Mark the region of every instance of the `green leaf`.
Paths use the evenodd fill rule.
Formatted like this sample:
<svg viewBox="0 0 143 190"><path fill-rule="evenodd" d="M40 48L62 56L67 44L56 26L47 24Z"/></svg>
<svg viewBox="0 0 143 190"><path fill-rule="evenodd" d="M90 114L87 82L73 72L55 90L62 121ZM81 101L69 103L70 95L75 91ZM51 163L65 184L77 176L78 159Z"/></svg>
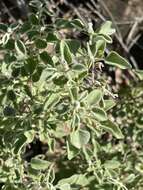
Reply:
<svg viewBox="0 0 143 190"><path fill-rule="evenodd" d="M71 188L69 184L63 184L59 186L59 189L62 190L71 190Z"/></svg>
<svg viewBox="0 0 143 190"><path fill-rule="evenodd" d="M50 165L51 163L48 161L37 158L32 158L31 160L31 164L30 162L32 168L36 170L43 170L47 169Z"/></svg>
<svg viewBox="0 0 143 190"><path fill-rule="evenodd" d="M7 28L8 29L7 25L6 25L2 23L0 23L0 32L7 32Z"/></svg>
<svg viewBox="0 0 143 190"><path fill-rule="evenodd" d="M115 33L116 30L113 28L112 27L112 22L110 21L106 21L101 27L98 33L101 34L107 35L111 35Z"/></svg>
<svg viewBox="0 0 143 190"><path fill-rule="evenodd" d="M68 78L66 76L62 75L60 76L58 76L53 79L54 84L61 86L65 85L68 81Z"/></svg>
<svg viewBox="0 0 143 190"><path fill-rule="evenodd" d="M30 30L32 26L30 22L28 21L26 21L26 23L25 21L21 27L20 31L22 34L25 33Z"/></svg>
<svg viewBox="0 0 143 190"><path fill-rule="evenodd" d="M87 45L87 49L88 55L92 62L94 62L94 55L93 54L90 46L88 42Z"/></svg>
<svg viewBox="0 0 143 190"><path fill-rule="evenodd" d="M14 50L15 46L15 41L13 39L9 39L5 45L5 48L9 50Z"/></svg>
<svg viewBox="0 0 143 190"><path fill-rule="evenodd" d="M24 135L20 135L22 136L19 136L14 145L14 154L19 154L22 148L23 148L27 141L27 139Z"/></svg>
<svg viewBox="0 0 143 190"><path fill-rule="evenodd" d="M98 39L96 42L96 51L97 51L96 56L97 58L101 58L105 55L104 54L106 48L106 44L105 40L101 39Z"/></svg>
<svg viewBox="0 0 143 190"><path fill-rule="evenodd" d="M12 76L15 78L19 76L20 72L20 68L13 68L12 72Z"/></svg>
<svg viewBox="0 0 143 190"><path fill-rule="evenodd" d="M89 183L87 177L85 175L81 174L75 174L71 176L72 177L61 179L58 183L58 185L67 184L74 185L78 185L82 186L82 187L87 185Z"/></svg>
<svg viewBox="0 0 143 190"><path fill-rule="evenodd" d="M97 119L99 121L106 121L108 118L106 113L103 109L96 107L92 109L92 111L94 115L95 119Z"/></svg>
<svg viewBox="0 0 143 190"><path fill-rule="evenodd" d="M8 41L10 38L10 34L9 33L5 33L2 37L2 40L1 41L4 46Z"/></svg>
<svg viewBox="0 0 143 190"><path fill-rule="evenodd" d="M17 40L16 42L15 40L15 48L17 53L20 58L21 58L25 57L27 53L26 48L24 44L21 40Z"/></svg>
<svg viewBox="0 0 143 190"><path fill-rule="evenodd" d="M137 75L140 80L143 80L143 70L136 70L134 71L136 75Z"/></svg>
<svg viewBox="0 0 143 190"><path fill-rule="evenodd" d="M108 169L116 169L120 167L120 162L115 160L108 160L104 163L104 167Z"/></svg>
<svg viewBox="0 0 143 190"><path fill-rule="evenodd" d="M27 143L30 143L34 140L35 132L34 130L28 130L24 132L24 136L25 135L27 139Z"/></svg>
<svg viewBox="0 0 143 190"><path fill-rule="evenodd" d="M77 40L66 40L66 44L67 43L70 50L73 54L76 54L80 47L80 42Z"/></svg>
<svg viewBox="0 0 143 190"><path fill-rule="evenodd" d="M79 28L82 29L84 28L84 26L83 22L79 19L75 19L71 21L71 24L75 27L79 29Z"/></svg>
<svg viewBox="0 0 143 190"><path fill-rule="evenodd" d="M80 149L81 148L89 142L90 138L90 133L88 131L82 130L78 130L76 131L72 133L71 132L70 138L71 144L77 148Z"/></svg>
<svg viewBox="0 0 143 190"><path fill-rule="evenodd" d="M113 100L112 99L108 100L104 100L104 110L107 111L114 107L116 104L117 103Z"/></svg>
<svg viewBox="0 0 143 190"><path fill-rule="evenodd" d="M101 127L105 130L110 133L118 139L123 139L124 137L119 127L111 121L110 120L106 120L108 121L105 121L101 123Z"/></svg>
<svg viewBox="0 0 143 190"><path fill-rule="evenodd" d="M38 38L40 34L39 31L35 30L31 30L27 32L27 37L28 35L29 40L34 40Z"/></svg>
<svg viewBox="0 0 143 190"><path fill-rule="evenodd" d="M65 60L68 64L72 63L72 55L70 50L66 42L62 40L60 44L60 50L63 62Z"/></svg>
<svg viewBox="0 0 143 190"><path fill-rule="evenodd" d="M68 64L72 63L72 55L70 50L67 44L68 43L65 43L64 48L64 57L66 61Z"/></svg>
<svg viewBox="0 0 143 190"><path fill-rule="evenodd" d="M86 69L85 65L81 64L74 64L72 67L73 70L78 72L82 72L87 71L87 67Z"/></svg>
<svg viewBox="0 0 143 190"><path fill-rule="evenodd" d="M4 57L4 61L9 64L10 63L11 63L17 60L15 56L13 55L8 54L10 53L6 53Z"/></svg>
<svg viewBox="0 0 143 190"><path fill-rule="evenodd" d="M35 179L38 180L39 179L39 175L41 171L33 169L33 168L29 166L28 168L28 172L27 170L29 177L30 177L35 180Z"/></svg>
<svg viewBox="0 0 143 190"><path fill-rule="evenodd" d="M45 103L44 107L44 111L45 110L49 109L54 106L58 103L60 99L60 95L56 93L55 94L51 94L50 97L49 96Z"/></svg>
<svg viewBox="0 0 143 190"><path fill-rule="evenodd" d="M36 73L35 71L32 75L32 81L34 82L38 82L40 79L42 72L44 68L40 65L38 65L36 69Z"/></svg>
<svg viewBox="0 0 143 190"><path fill-rule="evenodd" d="M73 121L71 123L71 127L75 129L75 128L80 126L80 119L81 121L79 114L74 114L71 121ZM79 102L77 101L76 100L76 105L79 106Z"/></svg>
<svg viewBox="0 0 143 190"><path fill-rule="evenodd" d="M59 40L56 34L54 33L50 33L52 32L48 33L48 36L46 38L47 42L57 42Z"/></svg>
<svg viewBox="0 0 143 190"><path fill-rule="evenodd" d="M58 28L71 28L71 25L69 20L59 18L55 20L57 21L55 23Z"/></svg>
<svg viewBox="0 0 143 190"><path fill-rule="evenodd" d="M56 112L60 115L64 115L68 113L69 109L69 105L64 103L60 103L62 104L58 104L56 107ZM68 130L68 127L65 128ZM62 125L63 131L64 129ZM61 127L60 126L60 128L61 128ZM70 130L69 129L69 131L70 131ZM66 134L67 134L67 133L66 132Z"/></svg>
<svg viewBox="0 0 143 190"><path fill-rule="evenodd" d="M29 57L26 61L25 65L24 66L27 73L32 74L35 70L38 64L38 61L36 57Z"/></svg>
<svg viewBox="0 0 143 190"><path fill-rule="evenodd" d="M102 34L100 34L96 37L100 39L101 37L101 41L103 38L104 41L108 43L112 43L113 42L112 38L108 35Z"/></svg>
<svg viewBox="0 0 143 190"><path fill-rule="evenodd" d="M91 106L99 103L103 95L103 94L102 90L98 89L94 89L96 90L91 91L86 98L86 101L89 106Z"/></svg>
<svg viewBox="0 0 143 190"><path fill-rule="evenodd" d="M78 96L79 88L75 86L73 87L71 87L70 90L70 95L72 102L73 102L78 99Z"/></svg>
<svg viewBox="0 0 143 190"><path fill-rule="evenodd" d="M30 22L34 25L38 25L39 24L39 20L37 16L38 15L33 14L32 13L29 17Z"/></svg>
<svg viewBox="0 0 143 190"><path fill-rule="evenodd" d="M73 159L79 152L79 150L70 144L71 143L67 141L67 155L69 160Z"/></svg>
<svg viewBox="0 0 143 190"><path fill-rule="evenodd" d="M143 167L142 163L136 163L135 168L139 173L143 174Z"/></svg>
<svg viewBox="0 0 143 190"><path fill-rule="evenodd" d="M53 63L52 59L49 54L45 51L44 50L41 54L40 52L40 57L42 61L46 64L52 65L53 67Z"/></svg>
<svg viewBox="0 0 143 190"><path fill-rule="evenodd" d="M111 51L108 55L105 60L105 63L111 65L116 66L122 69L131 69L131 65L130 64L127 60L122 57L117 53L113 51Z"/></svg>
<svg viewBox="0 0 143 190"><path fill-rule="evenodd" d="M12 185L8 184L7 185L5 184L6 185L2 187L4 187L3 190L19 190L17 188Z"/></svg>
<svg viewBox="0 0 143 190"><path fill-rule="evenodd" d="M39 49L45 49L47 46L47 44L46 40L38 39L36 39L35 42L36 47Z"/></svg>
<svg viewBox="0 0 143 190"><path fill-rule="evenodd" d="M7 96L10 100L15 101L16 99L16 94L15 93L12 89L7 91Z"/></svg>
<svg viewBox="0 0 143 190"><path fill-rule="evenodd" d="M32 98L32 93L30 87L28 85L24 85L24 90L27 95L31 98Z"/></svg>

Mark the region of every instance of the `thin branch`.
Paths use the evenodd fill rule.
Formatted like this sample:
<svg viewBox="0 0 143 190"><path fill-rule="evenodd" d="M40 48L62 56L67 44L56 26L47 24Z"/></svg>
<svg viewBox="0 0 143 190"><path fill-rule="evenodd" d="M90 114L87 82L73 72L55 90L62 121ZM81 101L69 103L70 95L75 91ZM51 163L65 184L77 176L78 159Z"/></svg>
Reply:
<svg viewBox="0 0 143 190"><path fill-rule="evenodd" d="M117 34L119 33L115 33L115 36L118 41L123 49L124 49L125 53L129 56L129 59L134 67L137 68L138 68L138 66L133 56L131 55L129 50L125 43L123 41L122 37ZM103 16L100 12L96 10L88 3L86 3L87 5L93 12L94 13L103 21L106 21L107 20L105 16ZM97 7L96 5L95 9ZM111 19L113 22L112 18ZM94 0L90 0L92 1ZM115 20L114 21L115 23Z"/></svg>
<svg viewBox="0 0 143 190"><path fill-rule="evenodd" d="M81 20L86 26L87 24L87 23L85 19L80 13L76 7L72 4L68 2L66 1L68 0L63 1L65 2L65 4L69 6Z"/></svg>
<svg viewBox="0 0 143 190"><path fill-rule="evenodd" d="M118 37L121 38L122 41L122 35L119 28L118 27L115 20L113 15L112 14L110 10L106 5L103 0L99 0L101 1L98 0L99 3L104 9L107 13L112 21L115 28L118 34ZM90 0L92 1L94 0Z"/></svg>
<svg viewBox="0 0 143 190"><path fill-rule="evenodd" d="M3 7L4 7L5 11L5 13L7 13L11 19L15 22L16 22L16 20L11 13L3 1L1 2Z"/></svg>

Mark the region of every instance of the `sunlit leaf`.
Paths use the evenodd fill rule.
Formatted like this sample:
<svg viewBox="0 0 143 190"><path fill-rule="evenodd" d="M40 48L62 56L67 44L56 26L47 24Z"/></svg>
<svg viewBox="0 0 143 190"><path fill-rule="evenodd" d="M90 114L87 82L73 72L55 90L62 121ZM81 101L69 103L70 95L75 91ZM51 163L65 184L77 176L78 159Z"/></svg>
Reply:
<svg viewBox="0 0 143 190"><path fill-rule="evenodd" d="M90 138L90 133L88 131L82 130L78 130L74 132L70 135L70 140L73 146L74 146L79 149L81 148L89 142Z"/></svg>
<svg viewBox="0 0 143 190"><path fill-rule="evenodd" d="M86 101L89 106L91 106L99 103L103 95L103 94L102 90L98 89L94 89L96 90L91 91L86 98Z"/></svg>
<svg viewBox="0 0 143 190"><path fill-rule="evenodd" d="M96 120L97 119L99 121L104 121L108 119L107 116L106 112L102 109L98 107L94 107L96 108L92 108L93 114Z"/></svg>
<svg viewBox="0 0 143 190"><path fill-rule="evenodd" d="M131 69L131 65L130 64L127 60L122 57L117 53L113 51L111 51L108 55L105 60L105 63L113 66L116 66L122 69Z"/></svg>
<svg viewBox="0 0 143 190"><path fill-rule="evenodd" d="M47 169L50 165L51 163L48 161L37 158L32 158L30 163L32 168L36 170L43 170Z"/></svg>
<svg viewBox="0 0 143 190"><path fill-rule="evenodd" d="M114 34L115 33L115 29L113 28L112 27L112 22L110 21L106 21L101 27L99 31L99 34L110 35Z"/></svg>
<svg viewBox="0 0 143 190"><path fill-rule="evenodd" d="M113 134L113 137L114 135L117 139L121 139L124 138L124 137L120 129L116 124L109 120L105 121L101 123L101 127L106 131L112 134Z"/></svg>
<svg viewBox="0 0 143 190"><path fill-rule="evenodd" d="M19 137L15 143L14 148L14 152L15 154L19 154L22 148L23 148L27 141L27 138L23 135L19 136Z"/></svg>
<svg viewBox="0 0 143 190"><path fill-rule="evenodd" d="M17 40L16 42L15 40L15 48L19 57L21 58L25 57L27 53L26 48L24 44L21 40Z"/></svg>

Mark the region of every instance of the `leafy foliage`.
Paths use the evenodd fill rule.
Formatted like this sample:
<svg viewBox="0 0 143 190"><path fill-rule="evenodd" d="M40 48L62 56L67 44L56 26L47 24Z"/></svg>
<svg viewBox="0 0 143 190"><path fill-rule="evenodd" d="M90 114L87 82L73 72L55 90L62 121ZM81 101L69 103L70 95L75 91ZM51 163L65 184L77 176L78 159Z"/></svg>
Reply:
<svg viewBox="0 0 143 190"><path fill-rule="evenodd" d="M142 156L142 145L143 129L142 131L143 123L143 114L142 116L143 108L142 98L143 100L142 86L143 82L136 79L136 82L130 81L130 83L126 88L120 87L119 93L120 97L120 104L116 105L113 110L112 113L113 116L116 121L121 128L124 135L124 141L114 145L116 147L120 147L124 155L124 162L122 166L122 171L120 171L119 175L121 176L126 175L126 179L123 180L126 182L126 187L129 189L142 189L143 184L142 171L143 173L142 166L143 161ZM112 140L111 142L112 146L113 146L114 142Z"/></svg>
<svg viewBox="0 0 143 190"><path fill-rule="evenodd" d="M106 150L100 145L100 141L103 135L112 135L119 139L123 139L124 137L118 125L114 123L108 112L115 104L114 97L106 81L102 76L102 65L107 64L114 65L124 69L132 68L126 60L116 53L111 51L107 56L105 52L107 44L112 42L111 35L115 32L110 21L103 24L99 30L95 31L90 22L87 27L78 19L71 20L59 19L54 19L50 24L46 24L43 15L38 13L29 15L29 20L22 24L6 26L1 24L2 37L0 43L1 54L0 75L0 132L1 136L0 141L0 163L0 179L3 190L12 189L46 189L50 190L95 189L126 189L124 179L119 179L118 174L122 168L117 155L109 159L106 156ZM78 39L71 39L64 33L65 29L72 32L84 33L88 39L81 43ZM30 149L37 141L41 142L43 147L45 146L46 150L36 154Z"/></svg>

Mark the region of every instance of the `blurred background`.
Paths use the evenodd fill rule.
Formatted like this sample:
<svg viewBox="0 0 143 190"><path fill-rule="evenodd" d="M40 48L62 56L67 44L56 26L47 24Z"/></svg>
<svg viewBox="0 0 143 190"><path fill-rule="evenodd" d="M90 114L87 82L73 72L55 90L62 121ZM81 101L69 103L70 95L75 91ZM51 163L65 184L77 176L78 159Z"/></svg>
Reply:
<svg viewBox="0 0 143 190"><path fill-rule="evenodd" d="M111 20L117 32L114 41L114 49L118 51L128 58L133 66L133 68L143 69L143 10L143 0L40 0L36 1L32 0L0 0L0 21L8 24L19 21L23 21L26 20L31 10L29 4L33 4L38 1L44 3L47 9L53 11L56 17L73 18L78 17L85 22L90 22L92 21L95 27L99 25L106 20Z"/></svg>

